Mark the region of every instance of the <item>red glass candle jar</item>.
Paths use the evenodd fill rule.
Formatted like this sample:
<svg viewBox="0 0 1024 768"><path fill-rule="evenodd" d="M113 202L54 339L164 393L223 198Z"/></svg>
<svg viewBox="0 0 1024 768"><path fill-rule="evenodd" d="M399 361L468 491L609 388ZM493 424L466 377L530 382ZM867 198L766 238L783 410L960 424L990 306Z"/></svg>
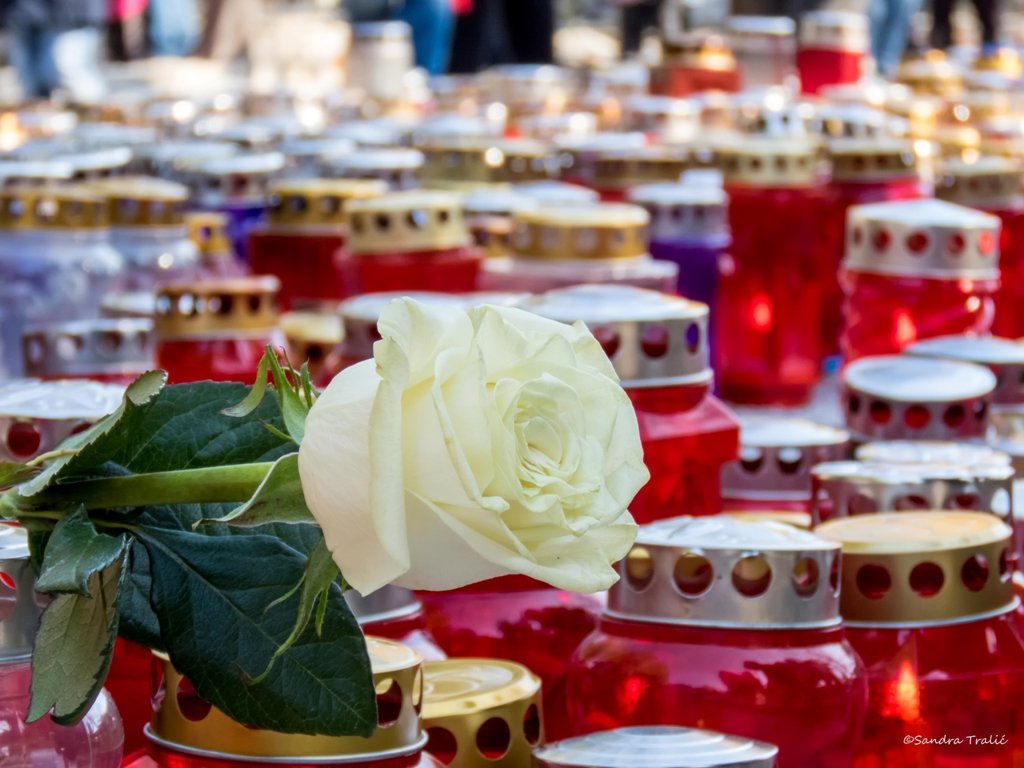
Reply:
<svg viewBox="0 0 1024 768"><path fill-rule="evenodd" d="M345 180L307 179L274 182L270 187L270 203L267 223L256 226L249 234L249 261L254 274L274 275L281 281L280 302L283 310L335 303L356 292L354 266L345 262L342 249L345 243L345 228L342 211L348 201L378 196L387 192L384 182L369 180Z"/></svg>
<svg viewBox="0 0 1024 768"><path fill-rule="evenodd" d="M585 206L578 205L544 206L520 212L513 217L512 257L489 259L483 265L481 287L488 291L541 292L587 283L611 283L674 293L679 269L674 263L652 259L648 252L647 228L649 217L642 207L624 204L603 203Z"/></svg>
<svg viewBox="0 0 1024 768"><path fill-rule="evenodd" d="M960 333L988 334L994 315L993 296L999 284L999 218L941 201L917 200L861 205L849 209L847 220L846 256L839 276L844 296L844 327L840 346L847 362L863 356L896 352L921 339Z"/></svg>
<svg viewBox="0 0 1024 768"><path fill-rule="evenodd" d="M872 137L871 138L837 139L830 142L828 148L832 163L832 175L829 187L830 207L827 236L829 244L828 254L829 296L825 303L825 314L822 326L824 347L828 353L838 352L840 334L842 327L842 294L839 281L839 271L845 249L847 212L854 206L887 201L917 199L925 196L925 189L918 172L912 141Z"/></svg>
<svg viewBox="0 0 1024 768"><path fill-rule="evenodd" d="M907 354L924 357L957 360L978 364L989 368L996 377L996 387L991 398L995 409L1024 405L1024 345L1009 339L993 337L950 336L930 339L913 344L905 350Z"/></svg>
<svg viewBox="0 0 1024 768"><path fill-rule="evenodd" d="M722 510L718 475L723 465L737 457L738 427L735 417L710 391L712 376L708 358L707 305L625 286L589 285L549 292L523 304L523 308L565 323L584 322L603 346L635 407L644 451L644 457L652 477L629 506L638 523L652 522L682 509L693 515L712 515Z"/></svg>
<svg viewBox="0 0 1024 768"><path fill-rule="evenodd" d="M843 545L842 610L849 640L868 668L869 706L854 768L978 768L1000 768L1024 764L1024 707L1018 693L1024 681L1024 644L1012 618L1016 603L1010 577L1010 529L994 517L982 514L935 511L864 516L832 521L817 528L819 534Z"/></svg>
<svg viewBox="0 0 1024 768"><path fill-rule="evenodd" d="M1002 280L994 297L995 317L992 327L993 333L1012 338L1024 337L1024 321L1020 317L1019 309L1024 298L1024 185L1024 172L1015 159L987 157L972 163L950 161L944 164L937 179L935 192L938 198L994 214L1001 220L1000 253L999 266Z"/></svg>
<svg viewBox="0 0 1024 768"><path fill-rule="evenodd" d="M482 255L472 244L465 223L459 197L453 193L412 191L391 193L372 199L355 200L346 206L345 217L348 230L346 258L352 258L358 293L389 291L434 291L450 293L464 293L477 289Z"/></svg>
<svg viewBox="0 0 1024 768"><path fill-rule="evenodd" d="M818 163L813 145L806 141L759 138L751 138L720 150L730 205L729 210L733 263L720 282L720 391L726 399L744 403L794 404L806 401L820 376L823 357L820 328L830 279L824 234L827 215L827 190L818 173Z"/></svg>
<svg viewBox="0 0 1024 768"><path fill-rule="evenodd" d="M81 380L41 381L30 379L16 379L0 382L0 461L25 462L39 455L53 450L69 436L81 431L118 408L124 393L124 386Z"/></svg>
<svg viewBox="0 0 1024 768"><path fill-rule="evenodd" d="M856 83L861 79L863 63L869 49L868 26L867 16L861 13L819 10L806 13L800 19L800 43L796 58L802 93L816 95L824 86Z"/></svg>
<svg viewBox="0 0 1024 768"><path fill-rule="evenodd" d="M426 630L426 620L422 605L413 592L404 588L388 585L365 597L350 589L345 592L346 600L365 634L399 642L415 651L423 658L429 661L445 659L445 655Z"/></svg>
<svg viewBox="0 0 1024 768"><path fill-rule="evenodd" d="M995 376L987 369L970 363L903 356L880 356L860 359L843 370L842 401L847 427L857 441L905 439L926 440L960 440L983 437L987 428L992 394L996 383Z"/></svg>
<svg viewBox="0 0 1024 768"><path fill-rule="evenodd" d="M504 184L554 179L557 174L556 158L544 143L528 139L485 140L479 139L437 139L420 146L425 161L419 171L419 180L424 187L457 191L471 189L484 184Z"/></svg>
<svg viewBox="0 0 1024 768"><path fill-rule="evenodd" d="M157 365L167 371L171 383L181 383L206 379L251 383L266 347L277 342L277 296L279 281L273 276L260 276L161 286L157 296L154 320Z"/></svg>
<svg viewBox="0 0 1024 768"><path fill-rule="evenodd" d="M568 692L575 731L581 733L630 725L698 725L778 744L780 768L847 768L852 760L864 713L867 689L863 666L845 639L838 612L838 545L781 523L745 522L722 516L665 520L642 528L630 555L618 565L623 579L609 590L608 606L597 631L584 642L569 663Z"/></svg>
<svg viewBox="0 0 1024 768"><path fill-rule="evenodd" d="M199 251L201 276L207 278L222 278L239 277L248 274L248 267L237 259L227 230L228 220L225 214L209 211L187 213L185 219L190 238L196 245Z"/></svg>
<svg viewBox="0 0 1024 768"><path fill-rule="evenodd" d="M849 434L844 430L823 425L799 418L765 416L740 418L740 450L738 460L726 464L721 471L723 506L730 511L779 511L808 512L811 507L811 469L816 463L844 459L849 449Z"/></svg>
<svg viewBox="0 0 1024 768"><path fill-rule="evenodd" d="M750 89L784 85L790 87L795 86L796 25L792 18L778 16L731 16L727 21L728 39L739 68L743 89Z"/></svg>
<svg viewBox="0 0 1024 768"><path fill-rule="evenodd" d="M705 32L693 31L662 41L662 62L650 69L650 90L651 94L681 98L697 93L709 91L734 92L740 90L740 77L736 62L724 39L719 35L709 35Z"/></svg>
<svg viewBox="0 0 1024 768"><path fill-rule="evenodd" d="M661 768L667 764L677 768L775 768L778 749L774 745L706 730L669 726L635 726L609 730L563 740L535 750L534 765L538 768Z"/></svg>
<svg viewBox="0 0 1024 768"><path fill-rule="evenodd" d="M814 494L812 513L816 524L829 519L879 512L933 510L959 510L992 513L1012 525L1012 486L1014 471L1009 463L921 462L894 463L863 461L843 461L818 464L812 471Z"/></svg>
<svg viewBox="0 0 1024 768"><path fill-rule="evenodd" d="M153 718L145 733L149 743L145 754L136 755L126 768L243 768L256 765L269 765L299 768L328 765L359 766L365 768L440 768L441 764L422 752L427 736L421 731L419 714L422 706L422 659L411 649L394 642L378 638L367 638L375 685L383 689L378 694L378 727L370 737L334 737L279 733L251 728L235 722L200 698L187 680L176 672L168 661L162 661L159 686L153 698Z"/></svg>
<svg viewBox="0 0 1024 768"><path fill-rule="evenodd" d="M328 163L331 177L337 177L349 179L373 179L385 181L392 190L404 190L413 189L419 186L418 174L424 163L424 157L422 153L414 149L392 147L380 148L362 148L357 152L331 159Z"/></svg>
<svg viewBox="0 0 1024 768"><path fill-rule="evenodd" d="M527 668L519 664L494 659L474 658L427 662L423 668L423 726L429 739L425 749L443 764L467 768L522 768L531 764L532 749L543 742L541 711L541 681Z"/></svg>
<svg viewBox="0 0 1024 768"><path fill-rule="evenodd" d="M88 379L126 385L143 373L155 367L155 342L152 321L143 319L96 319L31 327L22 334L22 347L25 371L28 376L44 379Z"/></svg>

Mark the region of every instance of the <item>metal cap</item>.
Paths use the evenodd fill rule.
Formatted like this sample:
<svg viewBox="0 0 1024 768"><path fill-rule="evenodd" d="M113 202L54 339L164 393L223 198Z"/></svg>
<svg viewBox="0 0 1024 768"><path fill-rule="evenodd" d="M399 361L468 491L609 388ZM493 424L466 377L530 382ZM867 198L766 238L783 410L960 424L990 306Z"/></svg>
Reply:
<svg viewBox="0 0 1024 768"><path fill-rule="evenodd" d="M535 750L535 764L540 768L774 768L779 748L769 744L707 730L670 726L634 726L599 732L563 740Z"/></svg>
<svg viewBox="0 0 1024 768"><path fill-rule="evenodd" d="M278 307L277 300L281 282L273 276L258 276L163 284L158 288L155 308L154 327L158 340L172 340L198 338L233 338L265 335L278 326Z"/></svg>
<svg viewBox="0 0 1024 768"><path fill-rule="evenodd" d="M644 209L634 205L609 203L591 205L544 206L533 210L520 212L514 216L513 247L517 257L532 260L594 260L638 258L648 254L647 226L650 220Z"/></svg>
<svg viewBox="0 0 1024 768"><path fill-rule="evenodd" d="M1008 523L1013 522L1012 497L1014 470L1009 464L985 463L974 464L935 462L912 462L892 463L873 461L839 461L819 464L812 469L813 484L812 513L816 523L826 519L878 512L931 510L955 510L991 512Z"/></svg>
<svg viewBox="0 0 1024 768"><path fill-rule="evenodd" d="M858 440L921 439L949 440L983 436L988 423L989 408L997 379L988 368L964 362L907 356L886 355L862 358L850 364L843 372L843 404L847 427Z"/></svg>
<svg viewBox="0 0 1024 768"><path fill-rule="evenodd" d="M488 766L515 768L529 764L533 747L542 742L540 679L524 666L508 661L478 658L458 658L424 663L423 726L429 737L426 752L444 756L446 763L466 768L484 768Z"/></svg>
<svg viewBox="0 0 1024 768"><path fill-rule="evenodd" d="M185 221L190 239L196 246L199 252L202 263L206 265L212 265L220 262L234 260L234 255L230 237L227 230L228 224L228 218L226 214L214 212L191 212L186 214Z"/></svg>
<svg viewBox="0 0 1024 768"><path fill-rule="evenodd" d="M124 375L137 375L155 367L155 342L152 322L145 319L97 319L57 323L30 327L22 333L22 350L26 373L30 376L48 378Z"/></svg>
<svg viewBox="0 0 1024 768"><path fill-rule="evenodd" d="M993 402L998 405L1011 405L1024 403L1024 343L1010 339L991 337L946 336L916 342L904 350L905 354L931 358L940 358L975 363L989 368L995 376L996 386L993 396Z"/></svg>
<svg viewBox="0 0 1024 768"><path fill-rule="evenodd" d="M957 93L961 88L963 73L958 67L948 60L943 52L938 50L931 50L921 56L915 56L905 59L899 67L896 78L898 82L907 86L916 94L947 96Z"/></svg>
<svg viewBox="0 0 1024 768"><path fill-rule="evenodd" d="M277 151L257 154L241 154L204 160L197 164L191 175L194 179L196 197L204 205L218 205L232 200L261 201L266 199L271 178L283 170L285 163L285 156Z"/></svg>
<svg viewBox="0 0 1024 768"><path fill-rule="evenodd" d="M844 138L831 141L827 146L832 162L832 179L837 182L873 182L896 179L913 179L918 177L917 158L911 141L884 138L848 139Z"/></svg>
<svg viewBox="0 0 1024 768"><path fill-rule="evenodd" d="M796 22L788 17L780 16L734 15L727 19L726 26L731 46L738 53L754 53L781 51L795 51Z"/></svg>
<svg viewBox="0 0 1024 768"><path fill-rule="evenodd" d="M847 213L845 268L860 272L904 276L946 279L998 279L1000 221L997 217L968 208L936 200L911 200L880 203L851 207Z"/></svg>
<svg viewBox="0 0 1024 768"><path fill-rule="evenodd" d="M642 94L628 97L622 106L622 124L627 131L642 131L656 134L664 141L675 142L688 140L695 137L700 128L700 109L694 101L666 96Z"/></svg>
<svg viewBox="0 0 1024 768"><path fill-rule="evenodd" d="M378 180L334 179L313 178L307 179L280 180L270 183L269 221L276 227L338 226L343 225L343 210L349 201L374 197L385 194L388 188L385 182Z"/></svg>
<svg viewBox="0 0 1024 768"><path fill-rule="evenodd" d="M347 248L352 254L365 255L443 250L465 247L470 244L470 237L464 220L460 197L455 194L446 192L407 191L389 193L378 197L353 200L345 207L345 219L348 229Z"/></svg>
<svg viewBox="0 0 1024 768"><path fill-rule="evenodd" d="M663 624L742 628L802 628L834 626L839 623L838 578L838 545L780 522L745 522L723 515L697 518L679 517L642 526L631 553L616 566L622 578L609 590L607 616L624 620Z"/></svg>
<svg viewBox="0 0 1024 768"><path fill-rule="evenodd" d="M683 183L659 183L635 187L629 191L629 201L642 207L648 212L650 219L649 231L651 241L684 241L699 240L714 236L725 237L729 236L728 197L721 187L691 185Z"/></svg>
<svg viewBox="0 0 1024 768"><path fill-rule="evenodd" d="M858 447L855 452L856 458L861 461L885 464L911 464L930 463L951 464L964 466L987 465L1007 466L1011 464L1011 458L1008 454L985 445L947 441L923 440L894 440L867 443Z"/></svg>
<svg viewBox="0 0 1024 768"><path fill-rule="evenodd" d="M420 147L425 159L418 175L425 186L437 188L456 189L469 185L525 182L555 178L557 174L556 160L545 144L527 139L514 140L446 140L435 140Z"/></svg>
<svg viewBox="0 0 1024 768"><path fill-rule="evenodd" d="M184 225L185 205L189 193L185 186L159 178L139 176L135 177L112 177L91 182L88 186L106 200L109 222L112 227L156 227L179 226Z"/></svg>
<svg viewBox="0 0 1024 768"><path fill-rule="evenodd" d="M378 705L378 727L371 737L335 737L280 733L251 728L234 721L199 697L190 683L175 670L167 658L162 658L164 675L162 690L153 698L158 705L145 735L157 744L176 751L209 758L260 760L272 763L301 758L298 762L332 764L357 763L361 765L376 760L401 757L419 752L426 740L420 729L419 715L422 699L422 659L413 649L392 641L369 637L367 641Z"/></svg>
<svg viewBox="0 0 1024 768"><path fill-rule="evenodd" d="M847 625L903 627L954 624L1006 613L1018 604L1011 582L1011 528L992 515L944 511L927 511L860 516L826 522L815 530L821 536L842 545L842 613Z"/></svg>
<svg viewBox="0 0 1024 768"><path fill-rule="evenodd" d="M639 147L616 149L597 153L593 158L587 184L603 190L626 190L639 185L649 183L678 181L683 173L690 165L688 153L685 149L661 146L644 146Z"/></svg>
<svg viewBox="0 0 1024 768"><path fill-rule="evenodd" d="M717 148L726 184L747 187L801 187L812 186L817 182L819 174L817 149L811 141L792 138L786 139L763 137L744 137L743 141L731 142Z"/></svg>
<svg viewBox="0 0 1024 768"><path fill-rule="evenodd" d="M780 416L762 416L740 418L740 458L723 466L721 474L722 494L726 498L765 501L808 501L811 497L811 468L820 462L837 460L845 457L849 447L849 434L844 430L823 425L804 419Z"/></svg>
<svg viewBox="0 0 1024 768"><path fill-rule="evenodd" d="M903 119L894 116L877 107L862 103L830 102L815 105L811 123L814 132L830 140L849 139L874 139L884 142L889 138L903 136L909 131L909 127Z"/></svg>
<svg viewBox="0 0 1024 768"><path fill-rule="evenodd" d="M336 158L331 158L327 163L331 172L342 178L367 179L376 179L385 181L394 189L408 189L418 186L417 175L425 161L423 153L414 149L389 147L381 148L363 149L357 152Z"/></svg>
<svg viewBox="0 0 1024 768"><path fill-rule="evenodd" d="M0 230L59 229L100 229L109 226L108 212L103 198L86 186L79 184L49 186L14 186L0 190Z"/></svg>
<svg viewBox="0 0 1024 768"><path fill-rule="evenodd" d="M626 388L705 385L710 383L712 376L709 360L707 325L709 310L705 304L648 290L622 285L583 285L548 292L526 300L521 307L535 313L565 323L584 322L607 353Z"/></svg>
<svg viewBox="0 0 1024 768"><path fill-rule="evenodd" d="M558 181L536 181L519 184L514 187L515 192L528 198L540 205L560 205L596 203L599 199L598 193L585 187Z"/></svg>
<svg viewBox="0 0 1024 768"><path fill-rule="evenodd" d="M948 160L942 164L935 186L935 196L942 200L974 208L994 210L1019 204L1024 196L1024 168L1018 163L1008 158L991 156L981 158L971 164L960 160Z"/></svg>
<svg viewBox="0 0 1024 768"><path fill-rule="evenodd" d="M35 592L35 571L30 562L28 540L26 530L0 522L0 668L7 663L26 660L31 656L38 626L45 603Z"/></svg>
<svg viewBox="0 0 1024 768"><path fill-rule="evenodd" d="M411 590L391 585L386 585L367 596L363 596L351 588L344 593L347 603L361 626L390 621L410 616L422 610L422 605Z"/></svg>
<svg viewBox="0 0 1024 768"><path fill-rule="evenodd" d="M867 52L869 47L868 18L862 13L833 10L818 10L805 13L800 17L800 47L804 49L818 49L844 51L863 54Z"/></svg>

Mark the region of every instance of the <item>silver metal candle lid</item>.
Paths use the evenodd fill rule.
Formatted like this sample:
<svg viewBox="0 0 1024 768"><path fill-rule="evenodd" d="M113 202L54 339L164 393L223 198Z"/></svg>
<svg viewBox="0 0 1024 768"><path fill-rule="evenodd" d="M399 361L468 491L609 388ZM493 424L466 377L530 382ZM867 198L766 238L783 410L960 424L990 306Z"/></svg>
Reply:
<svg viewBox="0 0 1024 768"><path fill-rule="evenodd" d="M370 148L344 156L328 159L327 164L332 172L343 178L363 178L384 180L395 189L408 189L417 186L416 175L425 162L424 154L416 149L400 148Z"/></svg>
<svg viewBox="0 0 1024 768"><path fill-rule="evenodd" d="M965 466L988 465L1007 466L1011 465L1011 458L1008 454L985 445L935 440L893 440L867 443L858 447L855 453L857 459L864 462L872 462L886 464L901 464L938 463Z"/></svg>
<svg viewBox="0 0 1024 768"><path fill-rule="evenodd" d="M727 498L772 501L809 501L811 494L811 469L815 464L844 458L848 449L849 433L844 430L797 418L769 416L740 418L740 458L723 466L721 476L723 494Z"/></svg>
<svg viewBox="0 0 1024 768"><path fill-rule="evenodd" d="M98 319L58 323L31 327L22 333L22 348L26 373L34 377L54 378L105 375L127 375L140 374L155 367L155 340L151 321L143 319Z"/></svg>
<svg viewBox="0 0 1024 768"><path fill-rule="evenodd" d="M1012 522L1012 484L1015 470L1009 464L985 463L973 464L930 462L902 462L844 461L819 464L812 471L813 490L812 515L816 524L823 520L860 514L893 511L947 510L992 512L1006 522Z"/></svg>
<svg viewBox="0 0 1024 768"><path fill-rule="evenodd" d="M670 726L633 726L589 734L560 741L537 749L533 755L539 768L773 768L779 749L773 745L707 730Z"/></svg>
<svg viewBox="0 0 1024 768"><path fill-rule="evenodd" d="M682 241L705 238L711 236L728 236L729 230L728 213L728 197L722 188L713 186L702 186L668 182L634 187L629 192L629 201L645 208L650 216L649 228L651 240Z"/></svg>
<svg viewBox="0 0 1024 768"><path fill-rule="evenodd" d="M217 205L229 200L261 201L266 199L271 179L285 168L285 156L277 152L234 155L209 159L198 163L193 173L196 196L202 204Z"/></svg>
<svg viewBox="0 0 1024 768"><path fill-rule="evenodd" d="M810 533L782 523L741 521L724 515L698 518L678 517L642 526L631 553L616 566L622 578L609 590L607 616L623 620L663 624L736 628L808 628L833 626L839 622L838 579L839 547Z"/></svg>
<svg viewBox="0 0 1024 768"><path fill-rule="evenodd" d="M39 622L45 603L35 592L35 575L30 562L27 534L24 529L0 523L0 665L30 658Z"/></svg>
<svg viewBox="0 0 1024 768"><path fill-rule="evenodd" d="M998 279L1000 220L992 215L938 200L911 200L879 203L852 207L847 213L845 269L886 275L954 279Z"/></svg>
<svg viewBox="0 0 1024 768"><path fill-rule="evenodd" d="M349 606L360 625L374 624L404 618L417 613L423 608L413 591L388 584L365 597L353 590L346 591L344 595Z"/></svg>
<svg viewBox="0 0 1024 768"><path fill-rule="evenodd" d="M550 291L526 301L523 308L545 317L567 323L584 322L605 349L625 387L646 387L705 384L710 382L713 375L709 365L707 326L709 309L705 304L629 286L610 285L585 285Z"/></svg>
<svg viewBox="0 0 1024 768"><path fill-rule="evenodd" d="M946 336L916 342L905 349L905 354L925 357L958 360L987 366L996 377L996 386L993 396L993 403L1001 405L1024 404L1024 343L1004 338L990 337Z"/></svg>
<svg viewBox="0 0 1024 768"><path fill-rule="evenodd" d="M989 406L996 379L989 369L971 363L906 356L887 355L862 358L850 364L843 373L843 403L847 427L858 440L913 439L958 439L983 436L987 426Z"/></svg>

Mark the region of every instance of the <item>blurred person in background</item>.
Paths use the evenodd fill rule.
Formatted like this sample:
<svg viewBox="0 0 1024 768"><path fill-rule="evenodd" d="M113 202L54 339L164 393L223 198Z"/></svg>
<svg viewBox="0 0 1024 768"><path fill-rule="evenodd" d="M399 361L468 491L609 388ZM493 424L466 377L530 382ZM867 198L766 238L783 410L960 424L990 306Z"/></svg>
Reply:
<svg viewBox="0 0 1024 768"><path fill-rule="evenodd" d="M343 0L342 10L352 23L401 20L409 24L412 30L416 64L431 74L441 74L446 71L451 51L455 22L454 0Z"/></svg>
<svg viewBox="0 0 1024 768"><path fill-rule="evenodd" d="M263 0L208 0L207 4L205 24L196 51L199 55L218 60L231 61L242 55L247 54L249 45L258 30L263 10Z"/></svg>
<svg viewBox="0 0 1024 768"><path fill-rule="evenodd" d="M627 57L638 52L642 43L644 36L649 29L656 29L660 27L660 16L662 4L662 0L616 0L621 7L620 22L620 30L622 50L622 57Z"/></svg>
<svg viewBox="0 0 1024 768"><path fill-rule="evenodd" d="M894 76L907 47L911 30L911 20L920 7L920 0L871 0L869 11L871 49L879 74L889 77Z"/></svg>
<svg viewBox="0 0 1024 768"><path fill-rule="evenodd" d="M981 41L983 54L992 54L998 45L998 25L1000 10L998 0L972 0L981 28ZM933 23L930 42L933 48L945 50L952 44L952 35L951 18L956 0L934 0L933 7Z"/></svg>
<svg viewBox="0 0 1024 768"><path fill-rule="evenodd" d="M450 68L453 73L474 73L495 65L506 64L549 64L553 62L553 41L555 22L553 0L461 0L456 21Z"/></svg>
<svg viewBox="0 0 1024 768"><path fill-rule="evenodd" d="M193 52L198 42L200 24L199 11L196 0L149 0L149 36L152 55L163 56L186 56Z"/></svg>
<svg viewBox="0 0 1024 768"><path fill-rule="evenodd" d="M103 28L108 16L107 0L0 0L0 16L8 33L10 61L16 72L26 99L47 98L57 89L68 91L73 98L88 101L99 99L104 89L100 68L103 46Z"/></svg>
<svg viewBox="0 0 1024 768"><path fill-rule="evenodd" d="M144 57L146 50L146 33L145 16L147 0L110 0L110 15L107 26L107 41L109 56L114 61L125 62Z"/></svg>

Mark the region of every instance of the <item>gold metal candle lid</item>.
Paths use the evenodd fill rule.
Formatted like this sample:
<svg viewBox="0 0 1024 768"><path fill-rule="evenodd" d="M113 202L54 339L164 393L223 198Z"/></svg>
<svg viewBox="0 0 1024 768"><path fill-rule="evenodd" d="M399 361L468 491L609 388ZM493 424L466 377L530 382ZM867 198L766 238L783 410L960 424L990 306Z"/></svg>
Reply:
<svg viewBox="0 0 1024 768"><path fill-rule="evenodd" d="M1024 64L1018 51L1008 47L1002 47L987 55L982 55L975 59L972 65L973 69L980 72L997 72L1008 78L1019 79L1024 73Z"/></svg>
<svg viewBox="0 0 1024 768"><path fill-rule="evenodd" d="M819 424L805 419L787 417L764 416L740 418L740 458L723 466L721 476L723 494L729 498L765 501L805 501L811 498L811 469L816 463L844 458L849 446L849 433L844 430Z"/></svg>
<svg viewBox="0 0 1024 768"><path fill-rule="evenodd" d="M828 143L828 149L832 162L832 179L838 182L870 182L893 179L918 178L917 158L911 141L881 138L836 139Z"/></svg>
<svg viewBox="0 0 1024 768"><path fill-rule="evenodd" d="M223 336L232 337L266 334L276 328L278 323L277 295L280 289L280 281L271 275L222 279L207 279L200 282L186 282L161 285L157 292L154 320L154 326L158 339L169 340Z"/></svg>
<svg viewBox="0 0 1024 768"><path fill-rule="evenodd" d="M897 81L909 87L916 93L943 96L951 95L960 89L962 82L962 74L958 68L948 60L943 52L932 49L923 55L907 58L900 64L897 74Z"/></svg>
<svg viewBox="0 0 1024 768"><path fill-rule="evenodd" d="M813 143L806 140L759 137L744 137L741 141L731 142L720 147L717 151L726 184L757 187L799 187L814 185L819 177L818 154Z"/></svg>
<svg viewBox="0 0 1024 768"><path fill-rule="evenodd" d="M226 214L211 212L190 212L185 215L185 221L188 231L189 237L198 248L201 258L205 262L214 262L233 258L233 250L227 230L228 220Z"/></svg>
<svg viewBox="0 0 1024 768"><path fill-rule="evenodd" d="M938 200L907 200L861 205L850 208L847 214L845 268L856 271L887 275L947 279L998 279L1000 221L996 216Z"/></svg>
<svg viewBox="0 0 1024 768"><path fill-rule="evenodd" d="M317 179L284 180L272 182L270 186L270 199L269 218L272 225L279 226L292 226L339 225L343 223L343 210L349 201L370 198L385 194L388 190L387 183L381 180L361 179Z"/></svg>
<svg viewBox="0 0 1024 768"><path fill-rule="evenodd" d="M616 189L625 190L641 184L678 181L689 165L689 157L685 149L660 146L643 146L645 147L626 148L601 152L593 159L591 184L601 189Z"/></svg>
<svg viewBox="0 0 1024 768"><path fill-rule="evenodd" d="M647 226L650 218L642 207L626 204L601 203L592 205L555 206L520 212L514 216L513 247L517 257L534 260L588 260L638 258L648 254L648 241Z"/></svg>
<svg viewBox="0 0 1024 768"><path fill-rule="evenodd" d="M816 529L817 535L842 545L843 554L841 612L848 625L906 627L948 624L981 619L1011 611L1017 603L1011 584L1011 529L997 518L987 514L944 511L925 511L860 516L826 522Z"/></svg>
<svg viewBox="0 0 1024 768"><path fill-rule="evenodd" d="M317 374L326 360L341 343L343 338L343 330L340 317L335 313L325 313L309 311L295 311L282 314L280 324L286 340L289 358L294 365L298 366L303 362L308 362L311 373Z"/></svg>
<svg viewBox="0 0 1024 768"><path fill-rule="evenodd" d="M146 734L154 742L173 750L211 758L264 758L275 763L285 758L310 758L317 762L345 763L394 758L419 752L425 740L420 728L418 713L422 699L422 659L414 650L395 642L369 637L367 641L378 704L378 728L371 737L336 737L289 734L253 729L234 721L198 697L191 685L175 670L168 659L163 659L164 683L156 698L158 704Z"/></svg>
<svg viewBox="0 0 1024 768"><path fill-rule="evenodd" d="M938 199L974 208L993 209L1019 202L1024 196L1024 167L1009 158L988 156L968 164L960 160L950 160L943 163L935 185L935 194Z"/></svg>
<svg viewBox="0 0 1024 768"><path fill-rule="evenodd" d="M527 182L554 178L557 174L556 159L543 143L527 139L490 141L476 140L436 140L420 147L425 159L419 173L420 179L427 187L454 189L483 184Z"/></svg>
<svg viewBox="0 0 1024 768"><path fill-rule="evenodd" d="M996 386L993 396L993 402L998 405L1011 405L1024 403L1024 343L1016 340L993 337L946 336L916 342L905 349L905 354L934 358L957 360L978 364L989 368L996 377Z"/></svg>
<svg viewBox="0 0 1024 768"><path fill-rule="evenodd" d="M107 207L100 196L83 185L61 185L45 187L9 187L0 191L0 229L98 229L107 227L109 223Z"/></svg>
<svg viewBox="0 0 1024 768"><path fill-rule="evenodd" d="M155 177L111 177L91 182L88 186L106 200L110 225L116 227L148 227L181 226L185 220L185 204L188 198L188 189L182 185Z"/></svg>
<svg viewBox="0 0 1024 768"><path fill-rule="evenodd" d="M771 522L785 524L801 530L811 530L813 521L810 514L805 512L782 510L761 510L757 511L741 510L733 510L726 508L721 514L735 519L741 522Z"/></svg>
<svg viewBox="0 0 1024 768"><path fill-rule="evenodd" d="M347 247L354 254L372 254L427 251L465 247L471 241L464 221L461 199L456 194L436 191L407 191L390 193L378 197L351 201L345 208L345 219L348 229Z"/></svg>
<svg viewBox="0 0 1024 768"><path fill-rule="evenodd" d="M495 659L460 658L423 663L423 726L429 738L426 750L446 763L464 768L499 766L515 767L529 765L533 747L542 742L541 705L541 681L523 665Z"/></svg>

